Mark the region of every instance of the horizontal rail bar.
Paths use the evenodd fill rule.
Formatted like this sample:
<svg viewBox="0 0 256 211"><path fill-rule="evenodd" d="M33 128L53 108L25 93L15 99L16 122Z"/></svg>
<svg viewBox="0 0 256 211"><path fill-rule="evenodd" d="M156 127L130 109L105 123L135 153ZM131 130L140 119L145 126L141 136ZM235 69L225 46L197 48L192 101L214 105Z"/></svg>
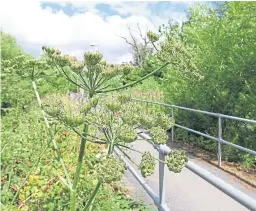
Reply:
<svg viewBox="0 0 256 211"><path fill-rule="evenodd" d="M214 137L198 131L185 127L177 124L174 124L175 126L186 130L197 134L213 140L218 142L218 138Z"/></svg>
<svg viewBox="0 0 256 211"><path fill-rule="evenodd" d="M221 139L220 143L225 144L231 146L242 151L244 151L256 156L256 151L240 146L232 143L225 140ZM218 142L219 141L218 138L216 138L212 136L206 134L189 128L176 124L174 124L175 126L183 129L200 135L213 140Z"/></svg>
<svg viewBox="0 0 256 211"><path fill-rule="evenodd" d="M256 151L246 148L243 147L232 143L224 140L222 139L221 138L221 143L232 146L235 148L240 149L238 150L244 151L256 156Z"/></svg>
<svg viewBox="0 0 256 211"><path fill-rule="evenodd" d="M195 109L185 107L169 104L158 102L144 100L136 98L132 98L132 100L154 104L160 105L167 106L184 110L186 110L201 113L217 117L219 117L223 118L236 120L245 122L250 123L256 124L256 120L254 120L243 118L232 116L227 115L218 113L211 112Z"/></svg>
<svg viewBox="0 0 256 211"><path fill-rule="evenodd" d="M223 192L241 204L250 210L256 210L256 202L254 199L240 191L235 188L231 185L220 179L204 169L195 164L190 161L186 164L186 168L187 168L205 180Z"/></svg>
<svg viewBox="0 0 256 211"><path fill-rule="evenodd" d="M172 105L164 103L152 101L143 100L141 99L133 98L131 99L135 101L146 102L147 103L161 105L170 107L171 105L172 107Z"/></svg>
<svg viewBox="0 0 256 211"><path fill-rule="evenodd" d="M205 114L217 117L220 116L218 115L220 114L211 112L195 109L190 108L179 106L173 105L174 108L179 108L179 109L191 111Z"/></svg>
<svg viewBox="0 0 256 211"><path fill-rule="evenodd" d="M222 118L223 118L236 120L245 122L250 123L256 124L256 120L247 119L238 117L232 116L221 114L218 115Z"/></svg>
<svg viewBox="0 0 256 211"><path fill-rule="evenodd" d="M161 105L171 107L178 108L184 110L192 111L206 114L218 117L219 115L219 114L211 112L205 111L194 109L189 108L180 106L172 105L173 104L160 103L162 102L149 101L136 98L132 98L132 100L143 102L146 102L147 103Z"/></svg>

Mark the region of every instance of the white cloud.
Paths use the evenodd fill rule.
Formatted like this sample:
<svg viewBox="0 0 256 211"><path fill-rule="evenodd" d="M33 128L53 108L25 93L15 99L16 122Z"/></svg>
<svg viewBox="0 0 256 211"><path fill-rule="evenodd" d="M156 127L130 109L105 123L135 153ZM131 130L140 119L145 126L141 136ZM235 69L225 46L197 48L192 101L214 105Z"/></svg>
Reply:
<svg viewBox="0 0 256 211"><path fill-rule="evenodd" d="M114 2L110 6L121 14L133 14L125 19L118 15L103 17L95 7L96 3L82 2L72 3L73 7L81 9L84 12L69 16L65 14L62 10L53 13L51 8L41 9L40 2L34 1L30 1L26 4L22 1L3 1L0 7L0 21L3 31L11 34L16 37L21 46L27 51L38 57L41 52L41 46L46 45L58 47L65 52L82 58L84 52L90 50L90 43L98 43L98 48L103 54L105 58L108 62L119 63L132 60L129 47L119 36L128 36L127 24L135 29L137 23L140 23L141 29L145 32L147 27L150 29L157 29L158 25L169 21L164 18L155 17L151 20L149 11L147 8L147 3L140 2L131 4ZM177 14L176 17L183 19L182 15ZM61 6L65 6L64 2Z"/></svg>

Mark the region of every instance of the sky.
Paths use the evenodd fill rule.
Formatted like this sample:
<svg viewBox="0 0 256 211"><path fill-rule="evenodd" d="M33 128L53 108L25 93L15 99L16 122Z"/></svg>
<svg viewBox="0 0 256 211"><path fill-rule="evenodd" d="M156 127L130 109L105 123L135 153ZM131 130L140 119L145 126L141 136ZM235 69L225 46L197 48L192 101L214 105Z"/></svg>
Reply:
<svg viewBox="0 0 256 211"><path fill-rule="evenodd" d="M138 22L143 34L148 30L157 32L159 25L166 24L171 19L180 23L187 20L187 16L188 8L194 3L190 1L185 2L147 1L133 1L129 2L125 1L107 1L103 2L95 1L71 1L67 2L61 1L13 1L1 1L0 6L0 24L3 31L12 35L16 38L19 45L27 52L38 58L42 52L41 47L45 45L58 48L63 52L77 57L82 60L84 52L92 50L91 44L96 44L98 49L109 63L117 63L128 62L132 60L131 47L119 36L129 37L127 26L136 29Z"/></svg>

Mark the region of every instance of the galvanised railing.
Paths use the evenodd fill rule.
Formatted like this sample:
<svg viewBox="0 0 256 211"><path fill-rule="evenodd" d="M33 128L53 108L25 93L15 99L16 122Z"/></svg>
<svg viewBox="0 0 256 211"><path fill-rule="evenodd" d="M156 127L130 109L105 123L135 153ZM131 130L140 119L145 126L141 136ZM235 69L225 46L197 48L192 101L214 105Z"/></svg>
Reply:
<svg viewBox="0 0 256 211"><path fill-rule="evenodd" d="M150 101L134 98L132 98L133 100L141 102L145 102L148 110L148 104L155 104L167 107L170 107L172 111L172 117L174 120L174 108L190 111L198 113L202 113L208 115L218 118L218 137L214 137L209 135L192 129L175 123L174 126L202 136L210 139L214 141L218 142L218 166L221 167L222 155L222 144L225 144L233 147L242 151L244 151L253 155L256 156L256 151L234 144L227 141L222 138L222 119L231 119L239 121L242 121L247 123L256 124L256 120L253 120L242 118L216 113L205 111L194 109L168 104L158 102ZM174 138L174 127L172 127L171 132L171 139L173 142Z"/></svg>
<svg viewBox="0 0 256 211"><path fill-rule="evenodd" d="M149 104L155 104L170 107L172 110L172 118L174 118L174 108L210 115L218 118L218 137L214 137L204 133L176 124L174 126L181 128L190 132L192 132L218 142L218 164L221 168L221 145L226 144L241 150L252 154L256 156L256 151L228 142L222 138L222 119L226 118L235 120L242 121L249 123L256 124L256 120L247 119L215 113L173 105L163 103L144 100L133 98L131 99L133 100L147 103L147 110ZM247 195L221 179L213 175L213 174L190 161L184 166L223 192L244 206L250 210L256 210L256 200ZM147 192L154 202L160 211L168 211L170 210L166 202L165 197L165 173L164 175L165 166L164 162L159 162L159 197L156 194L129 162L125 158L119 150L115 148L114 150L117 155L125 162L129 170ZM149 134L144 133L140 133L141 137L149 141L159 153L159 160L165 161L165 157L171 150L168 146L164 145L156 145L149 140L152 139ZM174 127L172 127L171 138L172 142L174 139Z"/></svg>

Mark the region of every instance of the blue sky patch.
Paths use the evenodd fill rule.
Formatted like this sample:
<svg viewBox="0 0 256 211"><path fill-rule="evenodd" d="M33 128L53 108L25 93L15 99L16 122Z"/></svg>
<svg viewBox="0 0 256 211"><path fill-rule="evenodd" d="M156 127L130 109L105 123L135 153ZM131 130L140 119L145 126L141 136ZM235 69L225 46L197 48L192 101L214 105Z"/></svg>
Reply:
<svg viewBox="0 0 256 211"><path fill-rule="evenodd" d="M148 9L152 15L156 15L161 17L163 14L163 12L186 12L188 9L190 5L186 2L142 2L147 4ZM69 15L67 16L72 16L77 13L82 13L86 11L86 2L84 7L76 7L71 4L73 3L69 3L61 2L64 4L62 4L58 2L42 2L41 5L42 9L51 8L53 12L54 13L58 12L62 10L64 14ZM117 11L111 6L111 2L107 3L100 3L100 2L95 4L95 9L99 11L100 11L101 15L104 16L109 16L118 15L123 18L125 18L132 15L132 13L128 12L126 13L128 14L121 14ZM139 9L139 3L142 3L140 2L123 2L124 5L131 6L131 5L136 7L136 3L138 3L138 11ZM115 8L122 7L117 5L116 5Z"/></svg>
<svg viewBox="0 0 256 211"><path fill-rule="evenodd" d="M73 15L78 13L82 13L85 11L78 8L73 7L72 4L68 3L65 3L64 7L62 4L61 4L57 2L56 3L54 2L43 2L42 1L41 6L43 9L50 8L52 9L53 13L54 13L58 12L62 10L64 14L65 14L69 16L73 16Z"/></svg>
<svg viewBox="0 0 256 211"><path fill-rule="evenodd" d="M118 15L122 17L123 18L127 17L125 16L123 16L118 13L118 12L113 9L112 8L110 4L102 3L100 3L96 5L95 8L103 13L104 16L109 16Z"/></svg>

